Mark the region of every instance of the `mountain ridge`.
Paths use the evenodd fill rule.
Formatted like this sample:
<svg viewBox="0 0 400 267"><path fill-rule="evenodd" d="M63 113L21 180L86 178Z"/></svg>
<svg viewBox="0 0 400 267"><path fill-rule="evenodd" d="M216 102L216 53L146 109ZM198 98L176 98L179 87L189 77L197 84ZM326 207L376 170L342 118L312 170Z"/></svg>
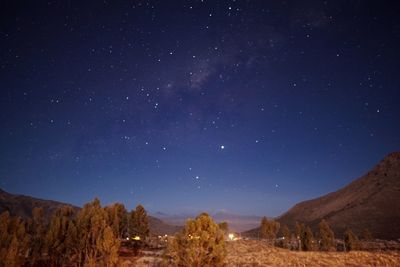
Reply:
<svg viewBox="0 0 400 267"><path fill-rule="evenodd" d="M385 157L366 174L354 180L340 189L319 197L301 202L295 205L276 219L281 225L286 225L293 230L296 222L308 224L315 231L317 231L319 222L324 219L329 223L336 235L341 236L346 228L351 228L356 234L360 235L366 229L371 232L374 237L384 239L396 239L400 238L400 202L400 152L394 152L389 154ZM256 229L244 233L248 235L253 235Z"/></svg>

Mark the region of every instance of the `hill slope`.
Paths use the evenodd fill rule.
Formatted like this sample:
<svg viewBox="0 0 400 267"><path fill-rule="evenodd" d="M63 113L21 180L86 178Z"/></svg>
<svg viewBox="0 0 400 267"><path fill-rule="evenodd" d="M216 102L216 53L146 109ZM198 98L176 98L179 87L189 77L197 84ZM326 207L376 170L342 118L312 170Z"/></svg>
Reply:
<svg viewBox="0 0 400 267"><path fill-rule="evenodd" d="M368 173L339 190L318 198L302 202L296 205L277 219L282 225L287 225L293 229L296 221L305 223L309 225L315 230L317 229L317 224L323 219L327 220L337 235L341 236L346 227L350 227L356 234L360 234L363 229L368 229L375 238L388 239L400 239L400 152L395 152L388 155Z"/></svg>
<svg viewBox="0 0 400 267"><path fill-rule="evenodd" d="M74 209L78 210L79 208L65 203L49 200L45 200L23 195L17 195L11 194L0 189L0 214L4 211L9 211L12 216L18 216L24 218L30 217L32 213L33 207L42 207L44 210L46 218L50 218L51 214L58 208L64 205L69 205L73 207Z"/></svg>

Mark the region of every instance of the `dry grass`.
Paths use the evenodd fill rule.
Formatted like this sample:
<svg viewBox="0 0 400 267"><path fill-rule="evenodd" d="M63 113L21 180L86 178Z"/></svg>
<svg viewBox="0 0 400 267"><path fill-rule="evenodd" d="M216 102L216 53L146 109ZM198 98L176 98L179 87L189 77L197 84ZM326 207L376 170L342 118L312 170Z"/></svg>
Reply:
<svg viewBox="0 0 400 267"><path fill-rule="evenodd" d="M358 251L346 253L344 252L302 252L294 251L273 247L261 241L253 240L240 240L233 242L228 242L227 245L228 254L227 259L227 266L232 267L288 266L298 267L302 266L313 267L333 266L360 267L372 266L383 267L387 266L389 267L400 266L400 251L382 252L374 252ZM130 255L126 252L120 257L119 266L130 267L130 266L141 267L156 267L160 265L162 250L156 251L142 251L139 256Z"/></svg>
<svg viewBox="0 0 400 267"><path fill-rule="evenodd" d="M240 240L242 241L230 242L227 244L228 250L228 255L227 260L228 266L300 266L352 266L356 267L361 266L400 266L400 252L366 252L358 251L346 253L342 252L298 252L272 247L265 244L260 241L250 240Z"/></svg>

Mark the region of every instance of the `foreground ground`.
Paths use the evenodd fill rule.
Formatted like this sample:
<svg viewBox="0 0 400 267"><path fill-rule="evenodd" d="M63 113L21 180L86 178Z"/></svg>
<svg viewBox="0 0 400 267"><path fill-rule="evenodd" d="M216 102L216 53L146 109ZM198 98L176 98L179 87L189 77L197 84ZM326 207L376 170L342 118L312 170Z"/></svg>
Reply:
<svg viewBox="0 0 400 267"><path fill-rule="evenodd" d="M347 266L377 266L381 267L388 266L400 266L400 252L374 252L356 251L347 253L341 252L298 252L269 246L261 241L253 240L239 240L241 241L227 242L227 248L228 252L227 261L228 266L242 267L271 266ZM143 251L139 257L129 257L128 255L120 259L124 266L134 266L138 267L151 266L158 266L162 252L161 250Z"/></svg>
<svg viewBox="0 0 400 267"><path fill-rule="evenodd" d="M227 263L228 261L228 266L259 266L383 266L400 266L400 252L368 252L358 251L346 253L342 252L300 252L271 247L259 241L251 240L231 242L227 244L228 252Z"/></svg>

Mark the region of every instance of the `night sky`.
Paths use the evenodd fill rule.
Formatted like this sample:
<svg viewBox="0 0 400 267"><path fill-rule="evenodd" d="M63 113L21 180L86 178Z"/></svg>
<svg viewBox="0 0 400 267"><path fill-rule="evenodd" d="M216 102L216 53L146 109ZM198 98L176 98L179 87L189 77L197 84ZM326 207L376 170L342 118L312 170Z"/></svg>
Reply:
<svg viewBox="0 0 400 267"><path fill-rule="evenodd" d="M213 212L224 210L232 213L277 216L299 201L319 196L338 189L365 173L389 152L400 150L400 8L396 1L161 1L1 1L0 9L0 187L9 192L82 205L98 196L104 204L123 202L129 210L141 202L150 212L187 213L203 210Z"/></svg>

